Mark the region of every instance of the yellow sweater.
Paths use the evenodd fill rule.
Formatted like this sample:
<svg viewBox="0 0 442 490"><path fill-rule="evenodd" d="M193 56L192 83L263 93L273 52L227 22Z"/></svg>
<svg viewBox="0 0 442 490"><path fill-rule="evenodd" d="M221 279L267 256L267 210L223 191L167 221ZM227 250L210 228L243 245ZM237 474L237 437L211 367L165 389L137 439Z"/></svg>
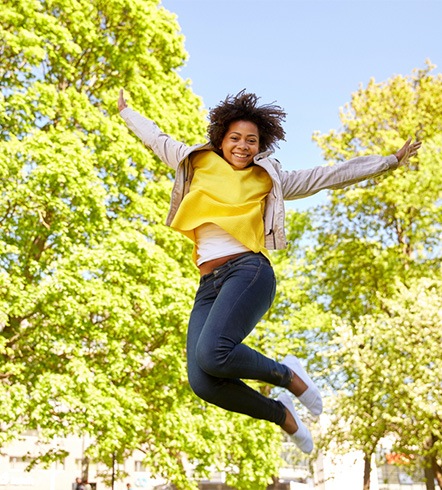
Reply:
<svg viewBox="0 0 442 490"><path fill-rule="evenodd" d="M170 226L196 242L194 229L205 223L213 223L222 228L245 246L256 253L261 252L268 257L268 252L265 247L263 214L264 210L264 199L270 191L272 186L271 179L266 171L259 166L253 165L243 169L236 169L213 151L206 150L193 153L191 158L194 174L189 193L185 196Z"/></svg>

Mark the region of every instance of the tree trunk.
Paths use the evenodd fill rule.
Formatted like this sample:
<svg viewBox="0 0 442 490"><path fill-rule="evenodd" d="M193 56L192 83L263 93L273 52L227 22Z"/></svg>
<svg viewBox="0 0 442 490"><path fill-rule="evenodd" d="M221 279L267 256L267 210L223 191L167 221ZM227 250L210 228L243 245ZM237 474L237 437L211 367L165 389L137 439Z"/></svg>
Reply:
<svg viewBox="0 0 442 490"><path fill-rule="evenodd" d="M82 464L81 477L83 482L89 482L89 458L87 457L83 457L82 460Z"/></svg>
<svg viewBox="0 0 442 490"><path fill-rule="evenodd" d="M364 453L364 471L363 486L363 490L370 490L370 484L371 464L371 454Z"/></svg>
<svg viewBox="0 0 442 490"><path fill-rule="evenodd" d="M434 472L432 467L427 465L424 469L425 478L426 490L435 490L434 478L435 478Z"/></svg>
<svg viewBox="0 0 442 490"><path fill-rule="evenodd" d="M437 464L436 459L437 458L433 457L433 468L434 476L438 484L440 489L442 489L442 470L441 466Z"/></svg>

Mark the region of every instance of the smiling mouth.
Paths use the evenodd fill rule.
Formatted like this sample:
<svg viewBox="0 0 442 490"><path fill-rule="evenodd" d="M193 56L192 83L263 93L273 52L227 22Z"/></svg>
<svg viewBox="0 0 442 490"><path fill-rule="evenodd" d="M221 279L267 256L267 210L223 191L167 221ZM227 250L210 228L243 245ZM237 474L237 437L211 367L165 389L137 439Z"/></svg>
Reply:
<svg viewBox="0 0 442 490"><path fill-rule="evenodd" d="M234 156L241 159L245 159L249 157L249 155L241 154L239 154L233 153L233 157Z"/></svg>

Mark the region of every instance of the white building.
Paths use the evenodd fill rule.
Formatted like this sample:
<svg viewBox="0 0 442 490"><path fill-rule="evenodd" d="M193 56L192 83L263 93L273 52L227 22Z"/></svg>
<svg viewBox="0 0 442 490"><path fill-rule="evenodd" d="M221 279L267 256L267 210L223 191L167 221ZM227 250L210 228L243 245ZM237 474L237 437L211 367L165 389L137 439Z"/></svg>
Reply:
<svg viewBox="0 0 442 490"><path fill-rule="evenodd" d="M69 450L69 456L65 458L64 463L52 463L48 469L37 467L28 472L26 468L29 462L29 455L36 454L38 450L38 437L34 434L27 434L20 439L10 444L0 452L0 490L72 490L75 480L82 475L83 452L85 441L77 437L56 440L58 448ZM122 481L115 481L114 490L127 490L126 484L130 483L134 490L150 490L164 482L150 478L149 473L145 471L142 463L143 453L135 452L132 457L127 459L123 465L119 465L115 469L125 471L129 476ZM96 484L97 490L104 490L112 487L96 475L105 470L104 465L100 466L92 463L88 468L88 481L92 484Z"/></svg>
<svg viewBox="0 0 442 490"><path fill-rule="evenodd" d="M56 440L57 446L70 452L63 463L52 463L48 469L38 467L26 472L30 455L38 453L38 437L34 434L28 434L9 445L0 452L0 490L72 490L76 478L82 476L83 449L88 441L75 437ZM362 490L363 480L363 455L357 451L341 456L320 456L313 464L313 476L307 463L283 469L280 475L280 480L286 483L286 488L292 490ZM136 452L122 464L114 469L124 471L129 475L123 480L115 480L114 490L127 490L126 484L130 483L133 490L152 490L163 485L164 481L152 479L143 466L143 452ZM405 472L396 467L377 468L373 459L370 490L425 490L425 484L413 482ZM104 471L106 467L91 463L88 467L88 479L91 484L96 484L97 490L111 490L110 482L106 483L96 475ZM225 475L218 473L215 479L221 485L225 479Z"/></svg>

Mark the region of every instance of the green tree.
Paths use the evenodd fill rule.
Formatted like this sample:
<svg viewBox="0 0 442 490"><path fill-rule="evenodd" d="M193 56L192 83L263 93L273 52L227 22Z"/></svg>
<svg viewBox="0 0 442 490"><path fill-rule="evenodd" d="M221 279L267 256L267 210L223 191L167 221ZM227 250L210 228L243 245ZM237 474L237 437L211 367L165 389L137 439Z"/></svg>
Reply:
<svg viewBox="0 0 442 490"><path fill-rule="evenodd" d="M356 336L360 319L370 315L376 316L385 310L385 299L395 295L398 281L407 286L421 277L431 277L440 271L441 252L440 243L442 210L440 199L442 188L441 172L442 158L440 152L442 120L442 76L430 74L434 68L428 61L425 69L415 71L409 76L398 75L381 84L373 80L353 94L351 101L341 112L342 129L323 135L315 134L314 138L331 164L360 155L394 153L409 136L423 140L423 148L408 168L403 168L347 189L335 191L330 195L328 203L316 211L314 220L317 224L315 232L317 243L313 259L311 296L349 325ZM392 429L379 414L383 412L386 399L400 397L401 390L395 391L391 381L382 383L383 359L378 357L369 374L350 364L341 365L338 379L343 385L344 392L334 410L342 414L342 423L349 426L346 438L365 451L367 471L376 442ZM341 407L339 402L349 396L353 402ZM361 419L371 412L370 423ZM369 473L365 474L365 485L369 484Z"/></svg>
<svg viewBox="0 0 442 490"><path fill-rule="evenodd" d="M117 113L116 100L120 86L131 92L131 104L158 122L162 129L190 145L203 139L206 127L200 100L176 71L187 59L176 18L153 0L13 0L4 0L0 14L0 183L0 404L2 428L0 445L7 444L26 429L38 429L42 443L70 434L87 435L95 442L85 451L88 458L106 463L120 462L136 448L145 451L148 468L184 489L196 487L189 477L189 467L197 477L213 466L239 468L231 478L238 488L264 488L270 476L277 473L278 431L269 424L226 413L198 401L189 389L185 371L185 330L198 275L190 259L190 243L163 225L167 213L172 174L128 130ZM64 456L62 449L43 449L36 456L36 463Z"/></svg>
<svg viewBox="0 0 442 490"><path fill-rule="evenodd" d="M380 308L373 291L387 293L395 287L391 278L399 278L405 282L412 277L425 276L428 272L440 267L440 241L442 209L440 205L440 197L442 189L440 143L440 131L442 127L442 75L431 76L432 65L428 65L425 70L417 70L410 76L396 76L384 83L370 82L366 88L360 88L341 112L342 129L323 135L316 134L315 139L324 152L324 156L332 163L360 155L371 154L388 154L394 152L409 135L420 139L425 143L422 151L409 167L397 170L387 176L371 179L352 188L332 192L329 203L322 211L317 264L321 275L321 295L326 295L333 310L346 318L354 318Z"/></svg>
<svg viewBox="0 0 442 490"><path fill-rule="evenodd" d="M380 440L387 435L393 442L393 451L410 456L408 467L411 471L416 466L429 468L441 486L442 480L441 462L442 456L440 421L442 402L442 365L440 352L442 317L442 281L435 279L421 278L408 287L398 283L394 298L378 298L384 306L384 311L371 315L364 316L354 325L345 322L336 325L336 335L328 355L335 366L337 395L333 402L332 415L324 442L342 450L349 449L348 441L351 441L351 449L358 449L369 455L374 453ZM365 481L365 488L369 488L369 481ZM342 378L342 370L347 375Z"/></svg>

